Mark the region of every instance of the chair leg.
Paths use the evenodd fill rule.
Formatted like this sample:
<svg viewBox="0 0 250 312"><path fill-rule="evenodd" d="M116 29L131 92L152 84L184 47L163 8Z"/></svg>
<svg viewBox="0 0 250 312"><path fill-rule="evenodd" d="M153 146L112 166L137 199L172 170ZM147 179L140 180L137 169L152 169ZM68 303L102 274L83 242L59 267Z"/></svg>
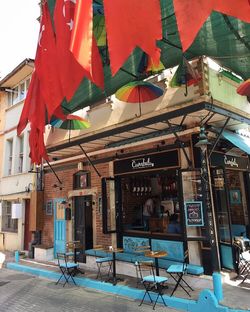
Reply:
<svg viewBox="0 0 250 312"><path fill-rule="evenodd" d="M108 276L109 278L111 271L112 273L112 262L110 260L109 265Z"/></svg>
<svg viewBox="0 0 250 312"><path fill-rule="evenodd" d="M183 278L182 276L181 281L188 287L189 287L190 290L194 291L194 290Z"/></svg>
<svg viewBox="0 0 250 312"><path fill-rule="evenodd" d="M153 303L153 301L151 297L149 292L150 288L150 285L148 285L145 283L143 283L143 284L145 288L145 292L143 297L139 305L140 307L144 301L144 300L146 296L146 294L147 294L149 298L151 303Z"/></svg>
<svg viewBox="0 0 250 312"><path fill-rule="evenodd" d="M163 289L162 285L158 284L156 285L157 293L158 293L157 297L153 306L153 310L154 310L159 298L160 296L165 306L167 306L167 305L163 297L163 294L162 289Z"/></svg>
<svg viewBox="0 0 250 312"><path fill-rule="evenodd" d="M58 284L62 277L64 277L65 281L65 282L63 286L67 283L68 280L65 274L66 270L65 268L65 270L60 267L60 269L61 273L62 273L60 277L56 283L56 286Z"/></svg>
<svg viewBox="0 0 250 312"><path fill-rule="evenodd" d="M71 277L71 279L75 285L76 287L77 285L73 277L73 274L74 270L72 271L68 270L68 273L67 271L69 278L68 276L68 281Z"/></svg>
<svg viewBox="0 0 250 312"><path fill-rule="evenodd" d="M182 277L184 275L182 274L177 274L178 278L179 279L175 278L175 276L173 274L169 273L171 276L176 282L176 284L170 296L172 296L178 287L179 286L187 293L190 298L191 296L187 290L181 285L181 281L184 281ZM193 290L189 285L187 286L189 286L191 290Z"/></svg>

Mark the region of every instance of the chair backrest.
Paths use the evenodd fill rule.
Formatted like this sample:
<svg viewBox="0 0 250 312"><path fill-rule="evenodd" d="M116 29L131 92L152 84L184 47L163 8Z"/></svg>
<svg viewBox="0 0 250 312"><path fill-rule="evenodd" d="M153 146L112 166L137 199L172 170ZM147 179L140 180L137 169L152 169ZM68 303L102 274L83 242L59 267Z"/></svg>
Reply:
<svg viewBox="0 0 250 312"><path fill-rule="evenodd" d="M102 245L94 245L93 248L96 259L97 258L101 257L100 256L99 254L98 256L98 251L101 250L105 249L106 248Z"/></svg>
<svg viewBox="0 0 250 312"><path fill-rule="evenodd" d="M235 237L234 240L233 244L234 244L237 249L238 246L239 252L240 253L241 253L245 251L246 249L243 237Z"/></svg>
<svg viewBox="0 0 250 312"><path fill-rule="evenodd" d="M57 253L58 266L60 267L61 266L65 264L67 268L67 257L65 253Z"/></svg>
<svg viewBox="0 0 250 312"><path fill-rule="evenodd" d="M154 282L155 280L155 276L154 265L152 261L139 261L138 263L140 279L143 280L143 278L150 275L153 276Z"/></svg>
<svg viewBox="0 0 250 312"><path fill-rule="evenodd" d="M150 245L146 245L144 246L137 246L135 250L135 253L139 255L144 255L145 252L150 251L151 251L151 249Z"/></svg>

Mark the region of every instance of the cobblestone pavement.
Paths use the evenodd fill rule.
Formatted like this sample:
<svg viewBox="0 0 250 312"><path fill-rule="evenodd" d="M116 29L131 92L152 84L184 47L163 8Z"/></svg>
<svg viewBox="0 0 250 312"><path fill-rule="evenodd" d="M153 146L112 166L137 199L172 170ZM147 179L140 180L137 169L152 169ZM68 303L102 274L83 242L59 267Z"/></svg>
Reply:
<svg viewBox="0 0 250 312"><path fill-rule="evenodd" d="M139 308L138 303L140 302L117 296L73 286L71 285L65 285L65 288L60 285L55 285L55 282L30 275L6 269L0 269L0 311L3 312L59 312L81 312L96 312L101 311L110 312L114 311L125 312L137 312L135 311L145 312L152 311L152 306L145 304ZM160 312L176 311L176 310L157 305L156 310Z"/></svg>

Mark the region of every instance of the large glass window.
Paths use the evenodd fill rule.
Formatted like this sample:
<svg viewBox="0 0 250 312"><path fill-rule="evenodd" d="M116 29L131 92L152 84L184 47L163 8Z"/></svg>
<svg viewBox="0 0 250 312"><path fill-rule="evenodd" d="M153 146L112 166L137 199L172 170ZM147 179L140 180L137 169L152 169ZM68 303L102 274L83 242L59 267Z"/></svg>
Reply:
<svg viewBox="0 0 250 312"><path fill-rule="evenodd" d="M29 79L23 81L19 84L10 90L8 92L8 102L9 106L15 105L16 104L21 101L25 99L29 86L30 82L30 78L27 78Z"/></svg>
<svg viewBox="0 0 250 312"><path fill-rule="evenodd" d="M157 235L161 235L180 236L183 231L181 221L179 199L178 178L176 170L168 170L161 173L143 174L139 174L132 176L121 177L122 197L122 219L123 231L130 232L137 232L154 233Z"/></svg>
<svg viewBox="0 0 250 312"><path fill-rule="evenodd" d="M11 232L17 232L18 228L18 219L12 219L11 216L11 204L13 204L9 201L3 201L2 204L2 231Z"/></svg>
<svg viewBox="0 0 250 312"><path fill-rule="evenodd" d="M18 173L22 173L23 169L23 148L24 140L22 135L20 138L19 136L19 148L18 163Z"/></svg>
<svg viewBox="0 0 250 312"><path fill-rule="evenodd" d="M10 140L7 140L6 150L7 154L7 170L6 174L8 175L11 175L12 173L12 169L13 153L13 139L8 139Z"/></svg>
<svg viewBox="0 0 250 312"><path fill-rule="evenodd" d="M183 171L181 176L182 176L183 197L184 203L185 214L186 232L188 238L196 238L204 236L204 228L205 224L204 219L204 209L202 199L202 183L200 171Z"/></svg>

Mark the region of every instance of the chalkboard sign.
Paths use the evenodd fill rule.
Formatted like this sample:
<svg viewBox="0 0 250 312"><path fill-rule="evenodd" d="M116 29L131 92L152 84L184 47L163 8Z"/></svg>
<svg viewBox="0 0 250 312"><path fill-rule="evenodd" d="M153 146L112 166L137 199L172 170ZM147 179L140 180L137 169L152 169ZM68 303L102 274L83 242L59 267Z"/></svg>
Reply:
<svg viewBox="0 0 250 312"><path fill-rule="evenodd" d="M204 225L203 212L202 202L200 201L195 201L191 202L185 202L185 207L186 225L189 226L202 226Z"/></svg>

